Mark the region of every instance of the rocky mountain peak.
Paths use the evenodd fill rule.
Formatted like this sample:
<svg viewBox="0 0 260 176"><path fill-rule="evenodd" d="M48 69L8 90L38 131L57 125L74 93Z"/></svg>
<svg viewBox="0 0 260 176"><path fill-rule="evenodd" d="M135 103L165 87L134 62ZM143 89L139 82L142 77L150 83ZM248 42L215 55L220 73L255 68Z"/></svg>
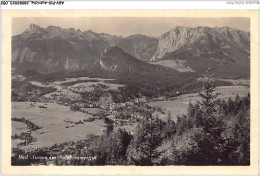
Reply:
<svg viewBox="0 0 260 176"><path fill-rule="evenodd" d="M58 32L62 31L62 28L61 27L53 26L49 26L45 29L49 32Z"/></svg>
<svg viewBox="0 0 260 176"><path fill-rule="evenodd" d="M70 28L67 30L74 32L76 31L75 28Z"/></svg>
<svg viewBox="0 0 260 176"><path fill-rule="evenodd" d="M216 49L225 49L230 48L234 45L244 47L249 47L249 33L242 31L226 27L220 27L216 28L204 27L201 26L193 28L180 26L178 26L162 35L159 40L158 47L156 52L152 57L151 61L155 61L164 58L167 53L172 53L184 48L191 48L195 54L215 52Z"/></svg>
<svg viewBox="0 0 260 176"><path fill-rule="evenodd" d="M36 33L41 31L42 28L39 26L35 24L30 24L27 30L31 32L32 32Z"/></svg>
<svg viewBox="0 0 260 176"><path fill-rule="evenodd" d="M24 40L28 40L26 39L30 38L31 35L36 35L37 37L43 33L44 29L39 26L35 24L30 24L28 28L21 34L21 36Z"/></svg>

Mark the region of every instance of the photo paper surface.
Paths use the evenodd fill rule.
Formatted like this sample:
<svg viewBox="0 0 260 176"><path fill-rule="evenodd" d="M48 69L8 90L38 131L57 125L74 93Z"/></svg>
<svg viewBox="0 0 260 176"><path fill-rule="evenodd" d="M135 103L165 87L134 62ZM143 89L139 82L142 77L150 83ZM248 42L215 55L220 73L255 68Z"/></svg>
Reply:
<svg viewBox="0 0 260 176"><path fill-rule="evenodd" d="M5 46L3 64L4 80L3 113L3 171L14 174L26 173L49 174L57 173L70 174L187 174L201 173L215 174L219 171L224 174L241 173L253 173L257 172L258 148L258 70L258 15L257 11L221 11L176 11L172 10L152 11L125 11L121 10L97 11L61 11L59 17L54 17L55 11L5 12L3 39Z"/></svg>

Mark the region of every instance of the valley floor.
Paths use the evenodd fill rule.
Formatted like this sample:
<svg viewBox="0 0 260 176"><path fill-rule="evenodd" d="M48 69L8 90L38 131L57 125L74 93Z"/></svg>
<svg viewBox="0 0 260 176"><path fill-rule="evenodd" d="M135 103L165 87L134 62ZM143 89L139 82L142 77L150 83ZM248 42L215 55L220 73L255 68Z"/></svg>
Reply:
<svg viewBox="0 0 260 176"><path fill-rule="evenodd" d="M87 113L71 111L69 106L60 105L55 103L27 102L12 102L12 117L24 118L41 127L42 128L31 133L32 136L38 140L26 146L19 147L22 149L27 150L32 150L37 148L46 147L53 145L56 143L60 143L80 140L85 138L89 134L101 135L105 127L103 120L99 119L92 122L87 122L86 120L99 113L103 109L95 108L87 108L86 110L93 113ZM153 100L147 104L152 107L160 108L153 113L154 116L158 115L162 120L166 121L169 111L174 121L176 122L178 116L184 115L187 113L189 102L194 103L200 100L198 93L191 94L185 94L177 97L170 101L162 100ZM240 86L225 86L221 87L217 87L217 92L220 93L220 99L227 99L230 97L235 98L237 94L242 97L247 95L249 91L248 87ZM19 134L28 132L28 129L26 128L24 123L18 122L12 122L12 134ZM121 126L128 131L134 132L134 124ZM16 147L22 140L16 139L12 141L13 147ZM113 118L113 115L110 115L109 118ZM46 108L41 108L42 106ZM77 124L79 122L83 122L81 123Z"/></svg>
<svg viewBox="0 0 260 176"><path fill-rule="evenodd" d="M153 116L157 116L164 121L166 121L169 114L176 123L177 119L177 116L185 115L188 110L189 103L195 103L200 100L199 93L184 94L167 100L163 97L148 100L144 97L139 99L123 103L114 104L109 96L102 97L104 102L94 107L81 107L75 111L71 109L71 107L65 104L59 104L61 103L52 97L61 97L65 95L72 99L76 99L80 96L79 92L83 89L93 89L102 84L106 86L102 89L112 89L117 90L121 85L106 83L102 80L92 83L91 82L83 83L77 79L75 80L69 80L62 82L57 82L47 85L37 82L32 82L33 85L40 87L53 87L57 88L56 92L49 93L44 96L44 100L50 97L50 102L36 102L32 101L22 102L12 102L12 148L29 152L44 148L71 142L75 143L78 141L84 140L87 136L92 134L96 136L102 135L108 124L104 122L104 117L110 120L114 127L114 131L119 128L124 129L131 134L135 134L135 129L139 118L142 118L142 114L148 111L147 107L151 107ZM234 100L237 94L241 97L247 96L249 92L249 84L233 84L233 86L225 86L217 87L215 93L220 93L219 98L227 100L230 96ZM67 83L72 81L76 81L74 85L60 86L64 83ZM28 122L32 126L38 126L39 128L32 129L28 124ZM125 118L119 119L120 115ZM234 83L242 83L238 81Z"/></svg>

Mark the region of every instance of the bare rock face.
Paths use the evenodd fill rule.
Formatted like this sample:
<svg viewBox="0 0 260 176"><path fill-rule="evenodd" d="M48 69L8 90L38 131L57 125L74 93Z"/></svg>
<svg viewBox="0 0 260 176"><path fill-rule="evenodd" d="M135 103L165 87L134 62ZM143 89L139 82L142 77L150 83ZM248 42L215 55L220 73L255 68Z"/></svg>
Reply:
<svg viewBox="0 0 260 176"><path fill-rule="evenodd" d="M153 61L158 60L161 58L167 53L173 52L179 49L183 46L187 45L191 40L189 39L193 38L198 37L196 36L200 34L198 32L192 31L187 28L183 27L177 27L168 32L164 34L160 37L157 50L155 54L152 58L151 60Z"/></svg>
<svg viewBox="0 0 260 176"><path fill-rule="evenodd" d="M44 33L44 29L39 26L35 24L30 24L28 28L21 34L22 39L26 40L29 39L32 35L37 36L42 35Z"/></svg>
<svg viewBox="0 0 260 176"><path fill-rule="evenodd" d="M249 43L250 36L248 32L246 32L226 27L219 28L199 27L195 28L181 27L179 26L162 35L159 40L158 47L156 52L151 59L151 61L154 61L162 59L169 53L173 53L182 50L192 50L193 54L199 55L202 53L213 53L217 51L217 50L234 49L234 47L245 50L249 48L250 41Z"/></svg>
<svg viewBox="0 0 260 176"><path fill-rule="evenodd" d="M37 33L41 31L42 30L38 25L34 24L30 24L28 30L33 33Z"/></svg>
<svg viewBox="0 0 260 176"><path fill-rule="evenodd" d="M151 60L154 64L165 65L166 62L174 61L172 63L174 69L183 71L184 70L191 71L197 74L201 74L208 67L209 63L215 68L214 72L218 75L225 77L233 77L237 78L242 77L249 77L250 73L250 36L249 32L238 30L227 27L217 27L213 28L207 27L200 27L192 28L179 26L167 32L160 37L159 40L157 49ZM183 63L182 65L173 63L177 63L178 60L178 63ZM182 68L189 68L185 69Z"/></svg>

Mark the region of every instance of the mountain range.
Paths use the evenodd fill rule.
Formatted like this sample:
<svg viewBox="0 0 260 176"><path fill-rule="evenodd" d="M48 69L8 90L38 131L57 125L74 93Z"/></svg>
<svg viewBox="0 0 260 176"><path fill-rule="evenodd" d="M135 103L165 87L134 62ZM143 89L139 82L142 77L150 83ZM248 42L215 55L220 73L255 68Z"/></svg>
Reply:
<svg viewBox="0 0 260 176"><path fill-rule="evenodd" d="M66 29L54 26L43 28L35 24L31 24L23 33L12 37L12 59L13 69L22 70L33 69L45 73L49 73L67 70L67 71L98 70L107 74L123 74L139 73L137 72L146 73L152 72L155 70L162 72L170 72L175 73L185 67L185 71L199 74L206 69L209 63L214 67L216 73L224 77L232 75L236 77L249 77L250 71L250 33L248 32L226 27L217 27L213 28L207 27L201 27L191 28L178 26L163 34L158 38L138 34L125 37L101 33L96 33L90 30L82 32L73 28Z"/></svg>

